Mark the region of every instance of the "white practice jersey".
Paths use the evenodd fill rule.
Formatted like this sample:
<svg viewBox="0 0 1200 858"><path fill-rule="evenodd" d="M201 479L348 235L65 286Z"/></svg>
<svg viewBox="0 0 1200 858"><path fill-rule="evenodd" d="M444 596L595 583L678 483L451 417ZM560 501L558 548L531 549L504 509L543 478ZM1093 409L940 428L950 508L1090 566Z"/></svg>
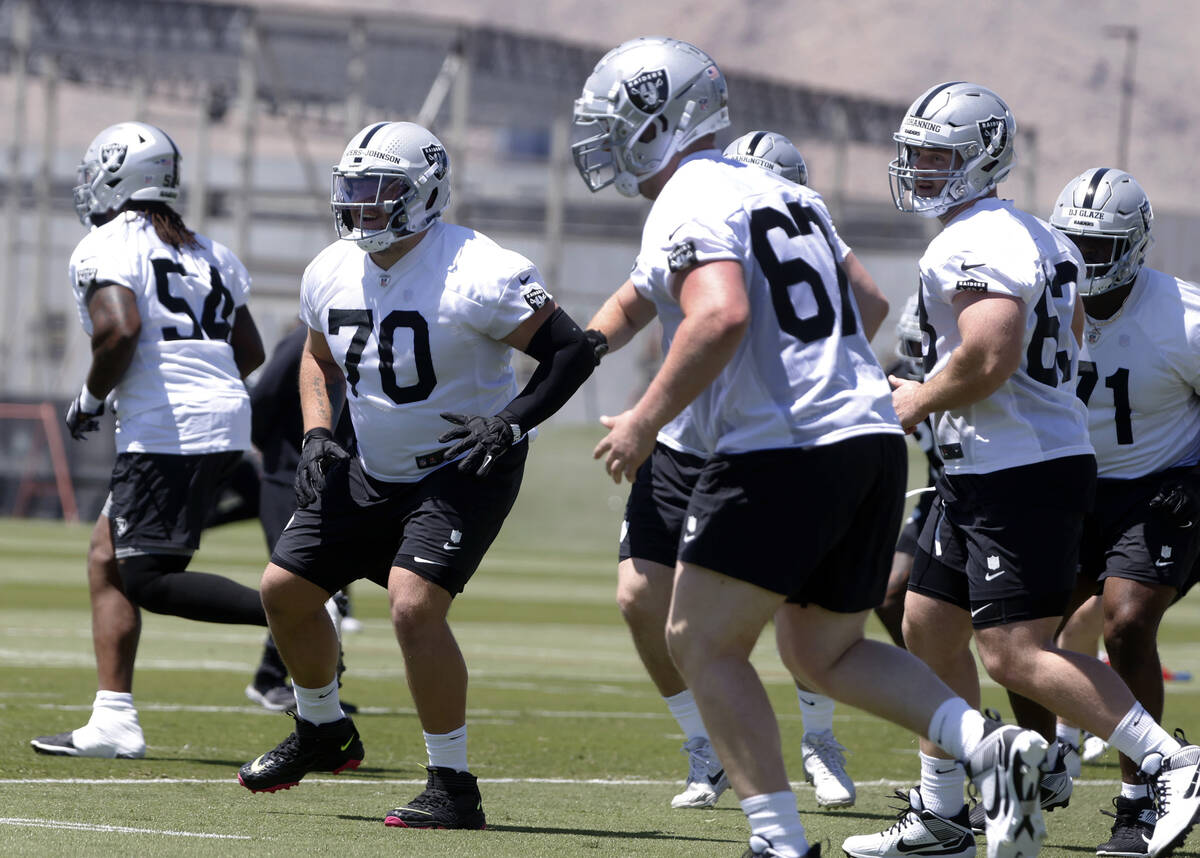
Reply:
<svg viewBox="0 0 1200 858"><path fill-rule="evenodd" d="M991 395L975 404L933 415L938 446L947 473L984 473L1075 455L1092 454L1088 439L1086 410L1073 393L1079 352L1071 327L1082 260L1076 247L1061 233L1034 216L1014 208L1011 201L984 198L953 219L930 244L920 261L921 287L919 309L927 381L942 371L961 341L953 299L962 292L1010 296L1020 299L1026 309L1021 367Z"/></svg>
<svg viewBox="0 0 1200 858"><path fill-rule="evenodd" d="M394 482L416 482L444 463L438 454L450 445L437 443L437 437L454 427L439 416L443 412L490 416L503 409L518 393L511 362L512 348L500 341L551 299L536 267L521 255L504 249L485 236L464 227L436 222L416 247L385 271L351 241L336 241L319 254L303 273L300 319L323 334L346 379L348 405L364 470L374 478Z"/></svg>
<svg viewBox="0 0 1200 858"><path fill-rule="evenodd" d="M1088 322L1076 391L1087 407L1091 440L1096 452L1099 477L1131 479L1173 467L1195 465L1200 457L1200 286L1144 267L1119 313L1108 321Z"/></svg>
<svg viewBox="0 0 1200 858"><path fill-rule="evenodd" d="M642 243L632 280L639 292L657 305L669 344L681 317L673 287L676 274L704 261L733 260L742 264L750 305L750 327L734 356L711 386L688 407L697 439L705 452L737 453L764 449L819 446L870 433L900 433L886 378L864 335L848 282L840 267L844 246L834 240L831 221L816 192L765 171L722 159L718 150L706 150L686 157L655 202L644 227Z"/></svg>
<svg viewBox="0 0 1200 858"><path fill-rule="evenodd" d="M142 326L132 362L109 398L116 417L116 451L189 455L250 448L250 399L239 373L229 341L236 308L246 304L251 282L245 267L228 248L199 234L195 236L201 247L177 249L160 241L150 221L138 213L124 212L91 231L75 248L68 267L81 323L89 336L94 332L86 303L96 283L115 283L134 292Z"/></svg>

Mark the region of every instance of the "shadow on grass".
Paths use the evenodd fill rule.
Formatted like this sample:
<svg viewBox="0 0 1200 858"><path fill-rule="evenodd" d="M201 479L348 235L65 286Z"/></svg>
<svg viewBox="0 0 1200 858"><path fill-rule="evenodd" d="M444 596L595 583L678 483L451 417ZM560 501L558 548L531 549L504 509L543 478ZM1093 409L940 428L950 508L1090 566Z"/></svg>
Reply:
<svg viewBox="0 0 1200 858"><path fill-rule="evenodd" d="M588 829L533 825L529 826L499 823L487 825L485 831L524 834L539 834L560 836L567 835L579 837L644 840L655 841L676 841L692 843L707 843L738 844L740 840L721 837L711 837L682 835L656 830L641 831ZM358 821L382 824L381 817L368 817L359 815L339 814L334 817L346 821Z"/></svg>

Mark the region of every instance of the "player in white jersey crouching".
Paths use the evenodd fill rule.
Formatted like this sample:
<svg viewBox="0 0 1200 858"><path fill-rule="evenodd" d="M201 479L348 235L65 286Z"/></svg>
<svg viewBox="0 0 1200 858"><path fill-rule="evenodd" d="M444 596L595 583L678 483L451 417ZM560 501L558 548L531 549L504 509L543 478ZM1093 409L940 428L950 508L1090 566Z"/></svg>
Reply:
<svg viewBox="0 0 1200 858"><path fill-rule="evenodd" d="M482 829L486 822L477 783L467 764L466 663L447 622L449 608L475 571L516 499L528 449L527 432L558 410L594 368L593 350L583 333L551 299L534 264L472 230L440 220L451 194L447 151L431 132L410 122L379 122L352 137L332 175L332 209L339 239L313 259L302 279L300 317L309 329L300 367L300 392L305 432L296 480L298 509L278 540L263 576L262 593L273 636L293 679L297 710L296 730L277 747L241 767L238 780L253 792L287 789L311 771L340 771L358 766L365 752L355 726L340 708L336 674L339 643L324 604L331 594L362 577L388 589L393 624L429 755L426 790L383 817L389 827ZM355 433L358 455L350 456L335 440L331 427L344 395ZM511 364L512 349L520 349L539 362L527 385L519 390Z"/></svg>
<svg viewBox="0 0 1200 858"><path fill-rule="evenodd" d="M1148 196L1132 176L1120 170L1093 167L1071 181L1061 192L1049 221L1078 245L1086 267L1080 289L1087 318L1076 391L1087 408L1089 429L1098 464L1096 504L1084 523L1079 582L1083 596L1102 591L1105 650L1113 667L1153 718L1162 719L1164 700L1163 675L1157 649L1157 629L1166 610L1190 588L1200 543L1200 474L1200 286L1143 266L1151 242L1152 210ZM1100 856L1147 855L1156 817L1153 794L1133 759L1120 754L1122 782L1110 839L1096 849Z"/></svg>
<svg viewBox="0 0 1200 858"><path fill-rule="evenodd" d="M80 320L91 339L92 357L86 382L66 414L67 427L78 441L97 428L108 398L117 419L117 452L108 497L91 536L87 565L99 688L87 726L31 741L35 750L47 754L101 757L143 757L146 745L132 697L133 671L141 627L139 609L209 622L267 624L258 592L224 577L186 570L223 480L250 446L250 403L243 379L263 361L263 346L247 304L250 281L244 266L226 247L188 229L172 207L179 197L179 152L171 138L158 127L126 121L102 130L89 146L80 165L74 200L79 220L92 229L70 256L70 274Z"/></svg>
<svg viewBox="0 0 1200 858"><path fill-rule="evenodd" d="M1150 848L1153 855L1170 849L1184 836L1200 806L1200 796L1185 798L1184 789L1198 770L1200 747L1182 746L1151 718L1114 671L1095 659L1056 648L1053 639L1074 588L1083 518L1094 492L1095 460L1088 438L1086 409L1073 395L1084 309L1075 301L1083 266L1077 248L1055 228L996 197L996 186L1014 166L1015 120L996 93L972 83L956 82L933 86L913 103L894 137L899 153L888 169L898 209L940 219L944 228L921 257L919 314L924 337L925 382L893 378L893 401L902 426L909 429L932 414L944 470L933 512L922 531L905 606L905 642L968 700L979 701L979 682L968 646L973 637L983 663L992 679L1110 741L1141 764L1171 801ZM856 856L973 854L974 849L951 849L941 834L963 817L963 774L933 745L922 741L920 805L889 831L849 839L843 847ZM1017 832L1021 853L1035 852L1045 832L1038 814L1031 828ZM1026 801L1037 804L1037 771L1030 770ZM1002 808L982 797L986 826ZM1062 762L1055 743L1048 762Z"/></svg>
<svg viewBox="0 0 1200 858"><path fill-rule="evenodd" d="M714 146L716 132L728 124L725 79L711 58L691 44L649 36L624 43L600 59L575 105L575 165L592 191L613 184L622 194L653 199L632 278L609 301L626 320L615 343L657 312L672 335L663 365L633 409L602 420L611 430L594 451L614 480L631 479L653 451L659 431L687 408L707 455L686 508L667 626L669 653L691 691L751 828L748 856L783 858L820 855L820 845L809 846L782 759L778 725L749 655L764 627L774 618L780 655L794 676L834 697L934 738L969 766L987 798L1004 807L992 826L1006 843L1029 821L1025 803L1018 800L1023 771L1041 761L1046 745L1038 735L983 718L909 652L863 637L866 618L882 596L902 508L908 456L882 371L869 347L825 216L810 189L726 160Z"/></svg>

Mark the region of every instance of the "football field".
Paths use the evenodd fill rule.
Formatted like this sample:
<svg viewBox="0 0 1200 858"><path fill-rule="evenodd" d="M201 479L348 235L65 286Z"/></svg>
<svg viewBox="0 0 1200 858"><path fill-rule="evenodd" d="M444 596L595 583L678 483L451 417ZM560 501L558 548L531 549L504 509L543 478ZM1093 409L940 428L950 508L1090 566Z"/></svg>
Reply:
<svg viewBox="0 0 1200 858"><path fill-rule="evenodd" d="M254 796L236 783L236 768L284 739L293 722L248 702L243 693L260 655L263 629L205 624L145 614L134 691L149 750L142 760L97 760L37 755L28 740L79 726L87 719L96 684L84 566L89 526L5 518L0 528L0 855L75 856L187 855L304 856L308 855L521 856L740 856L749 830L731 791L711 810L672 810L668 805L686 773L683 738L644 673L614 602L615 543L627 488L614 486L589 456L600 430L550 426L535 443L520 498L499 539L450 615L471 674L468 704L472 771L479 777L489 829L477 832L391 830L382 824L383 815L423 787L425 752L381 589L362 581L351 592L363 630L344 639L347 666L342 697L361 707L355 719L367 750L361 769L341 776L311 775L292 790ZM794 691L767 631L755 658L779 716L788 767L811 841L828 841L826 855L839 854L843 837L882 829L896 820L894 789L914 782L919 772L913 736L862 712L839 705L834 725L858 785L858 803L847 810L819 811L801 773L801 727ZM1047 816L1045 856L1087 856L1109 836L1111 802L1120 774L1111 754L1086 766L1069 807ZM221 573L255 587L267 557L256 520L210 530L191 568ZM1200 598L1193 595L1169 611L1161 635L1164 665L1200 675ZM1200 733L1200 682L1168 682L1166 726ZM985 682L985 703L1012 717L1002 692ZM1200 855L1199 831L1177 855ZM869 634L883 636L874 620Z"/></svg>

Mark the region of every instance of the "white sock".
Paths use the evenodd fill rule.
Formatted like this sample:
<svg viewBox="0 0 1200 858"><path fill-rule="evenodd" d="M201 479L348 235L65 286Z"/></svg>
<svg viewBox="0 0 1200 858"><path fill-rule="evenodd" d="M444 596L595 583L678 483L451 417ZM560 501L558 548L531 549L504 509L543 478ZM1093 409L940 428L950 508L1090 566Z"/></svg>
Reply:
<svg viewBox="0 0 1200 858"><path fill-rule="evenodd" d="M1081 730L1078 728L1058 721L1056 728L1056 737L1059 741L1070 745L1078 750L1082 747Z"/></svg>
<svg viewBox="0 0 1200 858"><path fill-rule="evenodd" d="M951 818L958 814L964 806L965 770L957 761L938 758L919 753L921 767L920 790L922 801L926 809L944 818Z"/></svg>
<svg viewBox="0 0 1200 858"><path fill-rule="evenodd" d="M312 689L304 688L293 682L293 687L296 699L297 716L315 725L331 723L346 717L340 706L337 679L323 687Z"/></svg>
<svg viewBox="0 0 1200 858"><path fill-rule="evenodd" d="M985 722L984 716L978 711L972 708L960 696L945 700L936 710L931 720L928 732L928 738L944 750L959 760L965 760L983 737Z"/></svg>
<svg viewBox="0 0 1200 858"><path fill-rule="evenodd" d="M111 691L97 690L93 704L93 710L102 708L119 711L124 710L135 710L132 693L124 693Z"/></svg>
<svg viewBox="0 0 1200 858"><path fill-rule="evenodd" d="M790 789L774 793L755 795L740 801L741 806L750 824L752 834L768 840L776 854L785 858L802 858L808 851L808 844L798 812L795 794Z"/></svg>
<svg viewBox="0 0 1200 858"><path fill-rule="evenodd" d="M685 690L675 695L663 698L673 716L687 739L699 737L709 738L690 688Z"/></svg>
<svg viewBox="0 0 1200 858"><path fill-rule="evenodd" d="M1140 764L1148 754L1156 752L1168 756L1181 748L1180 743L1171 737L1148 713L1140 703L1136 702L1119 723L1108 741L1111 746Z"/></svg>
<svg viewBox="0 0 1200 858"><path fill-rule="evenodd" d="M1150 797L1150 789L1149 785L1144 783L1132 784L1122 782L1120 795L1124 798L1132 800L1144 799Z"/></svg>
<svg viewBox="0 0 1200 858"><path fill-rule="evenodd" d="M798 688L797 693L805 733L832 731L835 704L833 699L827 696Z"/></svg>
<svg viewBox="0 0 1200 858"><path fill-rule="evenodd" d="M467 728L465 724L461 727L444 734L434 734L423 732L430 768L439 767L451 768L461 772L469 771L467 760Z"/></svg>

